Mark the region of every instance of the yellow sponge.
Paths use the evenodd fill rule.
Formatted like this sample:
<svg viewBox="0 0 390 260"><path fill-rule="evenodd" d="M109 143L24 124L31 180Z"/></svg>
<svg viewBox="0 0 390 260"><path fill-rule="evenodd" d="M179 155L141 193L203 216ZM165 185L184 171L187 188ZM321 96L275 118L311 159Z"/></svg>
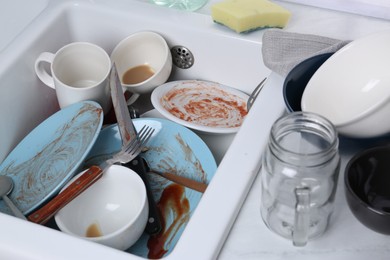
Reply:
<svg viewBox="0 0 390 260"><path fill-rule="evenodd" d="M291 15L289 11L282 7L276 4L266 0L228 0L211 5L211 14L214 21L230 28L239 33L252 31L261 28L274 27L283 28L287 23Z"/></svg>

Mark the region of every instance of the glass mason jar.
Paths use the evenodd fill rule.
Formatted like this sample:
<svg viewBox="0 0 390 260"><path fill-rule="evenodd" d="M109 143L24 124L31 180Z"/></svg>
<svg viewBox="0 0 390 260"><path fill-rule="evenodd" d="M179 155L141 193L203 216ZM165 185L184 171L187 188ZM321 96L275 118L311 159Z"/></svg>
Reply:
<svg viewBox="0 0 390 260"><path fill-rule="evenodd" d="M313 113L303 112L294 112L277 120L272 127L267 147L264 152L261 173L262 194L261 199L261 213L263 220L269 229L283 237L292 240L295 246L305 246L308 239L318 236L326 230L330 216L333 210L339 172L340 160L338 149L338 139L337 132L332 123L322 116Z"/></svg>
<svg viewBox="0 0 390 260"><path fill-rule="evenodd" d="M207 1L208 0L149 0L153 3L160 6L163 6L176 9L188 11L195 11L199 9L205 5Z"/></svg>

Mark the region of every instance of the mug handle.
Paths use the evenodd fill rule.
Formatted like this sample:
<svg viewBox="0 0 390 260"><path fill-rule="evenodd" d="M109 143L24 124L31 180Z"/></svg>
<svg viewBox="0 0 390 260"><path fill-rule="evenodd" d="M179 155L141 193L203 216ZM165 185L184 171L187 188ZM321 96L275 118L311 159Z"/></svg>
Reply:
<svg viewBox="0 0 390 260"><path fill-rule="evenodd" d="M295 188L295 194L297 201L295 209L294 229L292 233L293 246L305 246L307 243L309 230L310 218L310 190L307 186L302 188Z"/></svg>
<svg viewBox="0 0 390 260"><path fill-rule="evenodd" d="M43 83L52 88L55 89L54 81L52 75L49 74L43 65L44 62L51 64L53 62L55 54L47 52L44 52L40 54L35 63L35 71L38 77Z"/></svg>

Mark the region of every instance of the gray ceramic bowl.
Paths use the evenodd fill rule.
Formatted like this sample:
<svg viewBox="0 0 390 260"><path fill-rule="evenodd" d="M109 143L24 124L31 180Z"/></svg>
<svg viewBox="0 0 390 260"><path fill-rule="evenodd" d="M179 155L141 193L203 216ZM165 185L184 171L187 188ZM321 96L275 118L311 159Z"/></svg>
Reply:
<svg viewBox="0 0 390 260"><path fill-rule="evenodd" d="M290 112L297 111L301 111L301 101L302 95L307 84L313 75L317 70L333 53L327 53L311 57L303 61L292 69L286 77L283 88L283 95L287 110Z"/></svg>

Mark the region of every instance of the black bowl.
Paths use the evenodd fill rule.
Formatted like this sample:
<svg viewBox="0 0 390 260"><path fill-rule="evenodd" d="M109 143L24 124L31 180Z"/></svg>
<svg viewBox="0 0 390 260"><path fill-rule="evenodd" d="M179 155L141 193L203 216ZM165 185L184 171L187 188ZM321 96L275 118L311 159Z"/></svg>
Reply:
<svg viewBox="0 0 390 260"><path fill-rule="evenodd" d="M382 146L368 149L354 156L348 163L345 172L344 180L346 188L345 192L348 205L355 217L363 224L367 227L375 231L383 234L390 235L390 146Z"/></svg>
<svg viewBox="0 0 390 260"><path fill-rule="evenodd" d="M305 88L307 84L313 75L317 70L333 53L327 53L311 57L303 61L293 68L288 74L285 79L283 87L283 95L286 106L289 112L297 111L301 111L301 98Z"/></svg>

